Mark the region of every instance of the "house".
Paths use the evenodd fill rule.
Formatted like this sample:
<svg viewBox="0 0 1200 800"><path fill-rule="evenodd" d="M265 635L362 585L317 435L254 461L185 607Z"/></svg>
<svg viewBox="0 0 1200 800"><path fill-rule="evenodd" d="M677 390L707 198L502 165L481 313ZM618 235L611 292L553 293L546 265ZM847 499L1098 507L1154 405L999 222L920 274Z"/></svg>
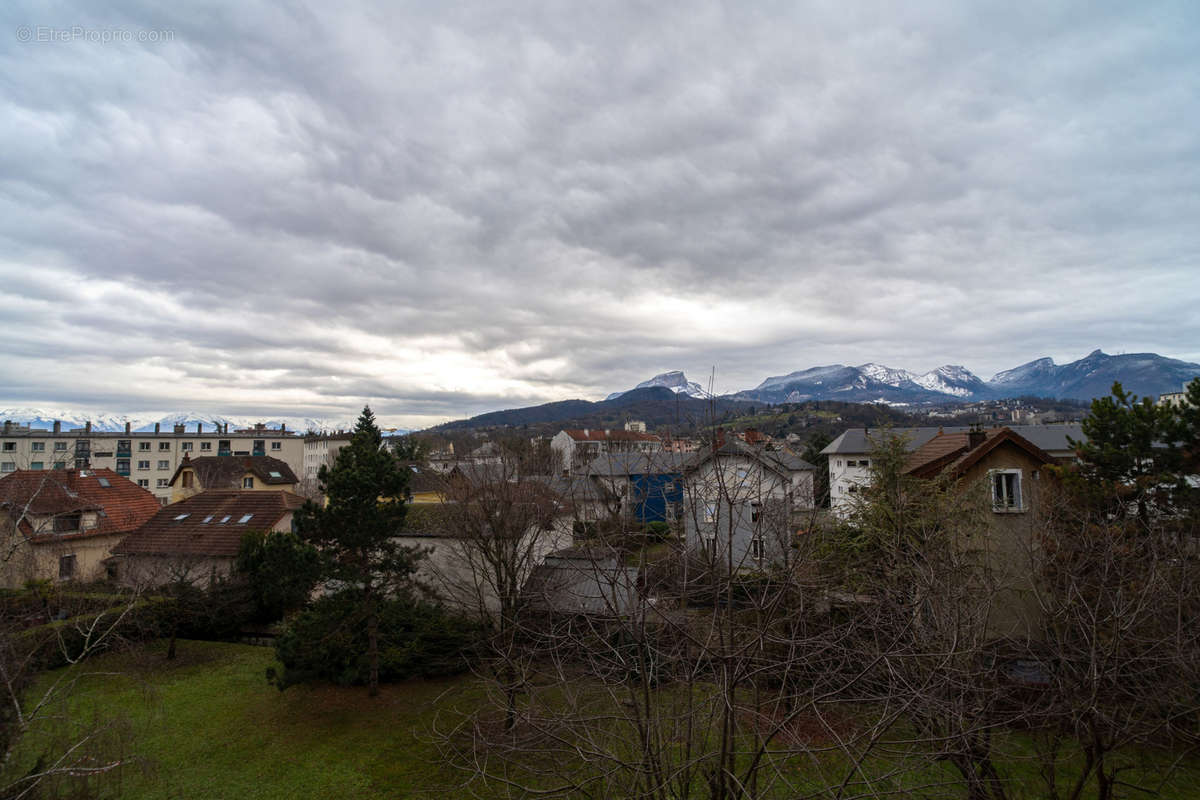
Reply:
<svg viewBox="0 0 1200 800"><path fill-rule="evenodd" d="M1062 461L1011 428L1002 427L950 433L940 432L910 454L904 469L906 474L919 478L948 477L966 489L984 482L990 503L988 529L980 541L962 542L963 546L985 557L1000 588L993 627L997 634L1004 636L1025 635L1039 614L1033 584L1034 519L1045 482L1050 479L1045 469Z"/></svg>
<svg viewBox="0 0 1200 800"><path fill-rule="evenodd" d="M201 492L214 489L232 489L298 492L299 480L289 465L283 461L270 456L204 456L192 459L187 454L169 481L172 490L171 503L175 503Z"/></svg>
<svg viewBox="0 0 1200 800"><path fill-rule="evenodd" d="M877 429L859 428L848 429L821 451L828 461L831 509L837 516L846 517L853 506L854 498L860 488L868 483L871 475L870 455L882 437L893 436L902 437L910 451L915 451L940 434L965 434L971 430L971 426L884 428ZM1086 439L1079 424L1011 426L1007 427L1060 462L1072 460L1075 456L1075 449L1068 440L1082 441Z"/></svg>
<svg viewBox="0 0 1200 800"><path fill-rule="evenodd" d="M294 512L304 504L304 499L288 491L268 490L214 489L199 493L161 509L113 548L109 563L116 578L123 584L133 586L155 586L180 580L203 584L214 577L226 576L232 571L242 539L249 531L291 531Z"/></svg>
<svg viewBox="0 0 1200 800"><path fill-rule="evenodd" d="M541 564L533 569L522 590L522 595L531 610L546 613L600 617L628 616L638 610L638 568L623 564L619 552L610 548L594 547L570 547L548 553Z"/></svg>
<svg viewBox="0 0 1200 800"><path fill-rule="evenodd" d="M7 588L18 588L30 579L91 581L106 577L104 562L113 546L156 514L162 506L152 493L108 469L92 470L63 469L59 470L19 470L0 477L0 519L5 557L0 567L0 584Z"/></svg>
<svg viewBox="0 0 1200 800"><path fill-rule="evenodd" d="M615 513L622 514L642 523L675 521L682 517L684 496L683 479L689 459L682 454L666 452L651 453L621 452L598 456L587 465L587 477L602 489L605 495L616 499Z"/></svg>
<svg viewBox="0 0 1200 800"><path fill-rule="evenodd" d="M284 461L295 471L302 468L303 439L282 425L277 429L258 424L251 428L230 431L228 424L206 426L198 422L194 429L179 423L168 429L155 423L153 431L133 431L127 422L124 431L96 431L88 422L83 429L64 430L58 421L51 430L32 428L5 422L0 437L0 474L26 469L110 469L154 493L162 505L169 503L172 493L170 479L185 456L249 456L268 455Z"/></svg>
<svg viewBox="0 0 1200 800"><path fill-rule="evenodd" d="M715 563L738 569L759 569L772 563L789 562L794 538L799 530L807 526L807 517L815 511L813 488L816 468L785 447L771 443L755 444L719 435L714 443L691 458L685 480L684 528L688 548Z"/></svg>
<svg viewBox="0 0 1200 800"><path fill-rule="evenodd" d="M551 451L555 453L562 469L572 474L585 473L587 465L600 455L627 452L645 455L662 451L662 442L659 436L639 431L584 428L561 431L550 440Z"/></svg>

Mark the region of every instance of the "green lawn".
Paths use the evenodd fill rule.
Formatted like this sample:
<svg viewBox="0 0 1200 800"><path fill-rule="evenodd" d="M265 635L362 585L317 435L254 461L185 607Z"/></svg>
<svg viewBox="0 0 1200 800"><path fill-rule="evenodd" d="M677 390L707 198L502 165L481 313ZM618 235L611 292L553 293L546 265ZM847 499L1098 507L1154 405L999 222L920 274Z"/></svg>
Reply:
<svg viewBox="0 0 1200 800"><path fill-rule="evenodd" d="M120 722L94 750L99 757L115 753L136 755L129 764L91 783L90 788L107 798L214 798L302 800L306 798L434 798L445 800L469 796L463 787L464 774L444 765L428 736L439 707L475 708L483 694L471 677L383 686L380 697L369 698L364 688L295 686L282 693L265 681L265 670L274 663L272 649L240 645L181 641L178 660L165 662L162 642L125 654L94 659L86 664L87 671L109 673L83 678L58 718L40 726L20 743L6 769L9 780L29 769L41 751L61 752L61 740L94 719L116 719ZM1027 735L1012 733L998 737L997 754L1013 800L1043 796ZM924 786L921 796L962 797L955 775L942 765L930 765L897 775L891 787L899 796L915 786ZM828 752L817 763L796 755L792 791L804 787L811 791L840 780L846 765ZM1181 798L1197 797L1195 765L1190 763L1154 796ZM1128 774L1148 786L1169 759L1159 754ZM45 787L41 797L73 797L79 778ZM863 768L874 779L897 765L870 761ZM1150 796L1127 791L1120 796Z"/></svg>
<svg viewBox="0 0 1200 800"><path fill-rule="evenodd" d="M125 724L107 745L138 755L134 763L96 783L104 796L126 798L221 798L256 799L446 797L461 780L461 774L440 764L435 747L423 736L433 722L435 702L445 694L470 701L470 680L418 681L383 687L379 698L368 698L365 688L293 687L282 693L265 681L265 669L273 663L273 649L240 645L182 641L177 663L165 662L161 643L139 654L100 658L88 663L89 670L115 670L120 674L84 679L66 714L73 726L91 718L98 708L124 718ZM17 755L24 765L32 764L34 743L44 739L31 736ZM52 725L40 737L61 736L62 725ZM58 786L43 796L66 796L68 787Z"/></svg>

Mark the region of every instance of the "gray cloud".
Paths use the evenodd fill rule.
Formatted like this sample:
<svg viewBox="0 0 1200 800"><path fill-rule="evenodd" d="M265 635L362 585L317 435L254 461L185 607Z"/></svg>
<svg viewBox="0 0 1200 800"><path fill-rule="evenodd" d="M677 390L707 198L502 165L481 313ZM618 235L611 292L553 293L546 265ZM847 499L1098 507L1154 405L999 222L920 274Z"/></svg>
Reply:
<svg viewBox="0 0 1200 800"><path fill-rule="evenodd" d="M399 424L417 424L497 407L605 393L672 367L732 390L810 364L874 360L917 370L958 361L984 375L1035 357L1075 358L1097 346L1198 359L1200 152L1196 147L1200 14L1193 4L1068 4L1018 15L1005 3L851 4L652 4L594 7L413 4L366 6L208 4L187 9L132 3L6 6L0 13L0 273L8 301L0 312L0 376L10 401L196 409L351 414L368 398ZM171 31L169 42L16 41L18 26Z"/></svg>

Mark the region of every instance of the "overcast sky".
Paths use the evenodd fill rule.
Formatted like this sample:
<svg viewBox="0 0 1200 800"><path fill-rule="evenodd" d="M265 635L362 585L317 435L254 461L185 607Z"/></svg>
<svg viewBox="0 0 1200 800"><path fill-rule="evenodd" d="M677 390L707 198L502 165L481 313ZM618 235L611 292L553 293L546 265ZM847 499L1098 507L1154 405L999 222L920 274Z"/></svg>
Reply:
<svg viewBox="0 0 1200 800"><path fill-rule="evenodd" d="M1200 3L760 3L287 3L7 3L0 8L0 405L349 417L367 400L387 422L413 427L492 409L574 397L597 398L671 368L727 391L814 364L875 362L922 372L944 363L962 364L983 377L1043 355L1070 362L1097 348L1200 360Z"/></svg>

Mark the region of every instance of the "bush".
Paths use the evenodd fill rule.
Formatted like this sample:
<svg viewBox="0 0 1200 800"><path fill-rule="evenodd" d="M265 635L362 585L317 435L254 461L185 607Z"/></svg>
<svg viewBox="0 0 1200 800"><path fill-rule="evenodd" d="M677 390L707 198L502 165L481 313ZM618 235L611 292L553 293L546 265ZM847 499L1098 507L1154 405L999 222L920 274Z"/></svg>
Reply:
<svg viewBox="0 0 1200 800"><path fill-rule="evenodd" d="M361 600L352 589L317 599L295 617L276 641L276 654L283 667L282 674L268 673L268 677L281 690L298 683L316 680L330 681L340 685L366 685L369 677L366 626L361 614ZM465 617L452 614L436 604L408 598L393 598L381 601L379 617L380 681L399 681L411 678L453 675L467 670L481 644L481 627Z"/></svg>

